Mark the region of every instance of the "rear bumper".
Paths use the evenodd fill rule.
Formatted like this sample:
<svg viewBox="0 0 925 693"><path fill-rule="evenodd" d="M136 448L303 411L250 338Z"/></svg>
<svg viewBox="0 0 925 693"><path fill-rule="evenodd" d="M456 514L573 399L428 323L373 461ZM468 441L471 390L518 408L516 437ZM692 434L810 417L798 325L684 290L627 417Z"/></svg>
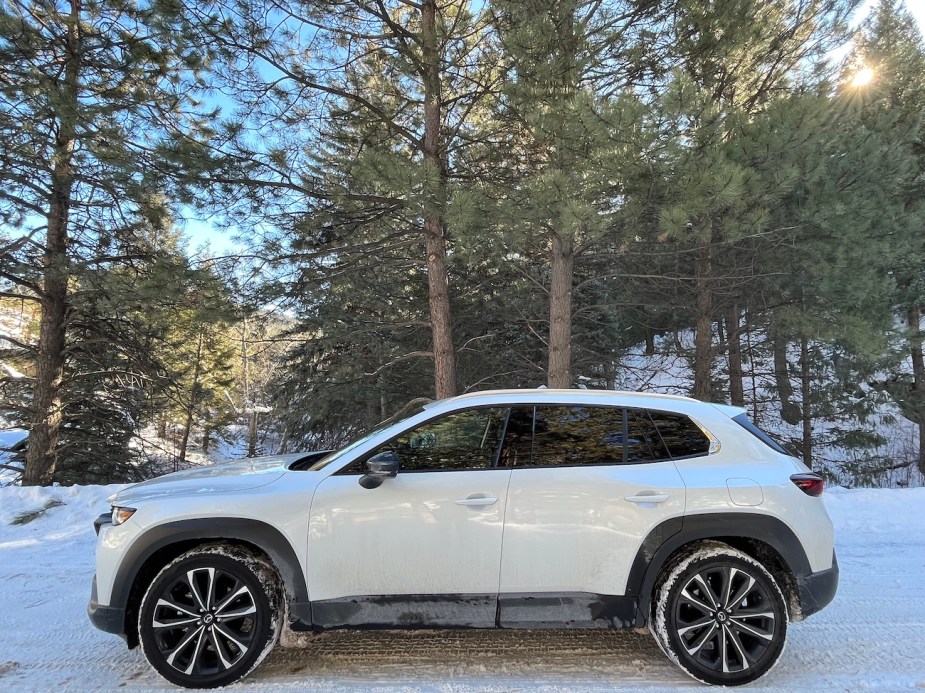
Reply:
<svg viewBox="0 0 925 693"><path fill-rule="evenodd" d="M90 621L98 629L106 632L125 636L125 610L109 606L100 605L98 601L96 579L94 575L92 583L90 600L88 604L87 610Z"/></svg>
<svg viewBox="0 0 925 693"><path fill-rule="evenodd" d="M839 580L839 569L836 556L833 551L832 568L797 578L800 595L801 611L803 618L819 611L832 601L836 593Z"/></svg>

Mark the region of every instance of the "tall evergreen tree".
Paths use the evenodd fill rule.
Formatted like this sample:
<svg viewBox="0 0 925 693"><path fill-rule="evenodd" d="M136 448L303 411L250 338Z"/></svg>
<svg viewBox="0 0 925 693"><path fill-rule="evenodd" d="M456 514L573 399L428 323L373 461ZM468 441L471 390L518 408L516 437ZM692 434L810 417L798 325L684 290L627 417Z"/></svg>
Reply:
<svg viewBox="0 0 925 693"><path fill-rule="evenodd" d="M252 95L247 118L230 126L239 136L236 156L252 165L237 180L252 190L261 214L279 212L272 221L282 233L271 242L291 264L310 263L327 252L327 262L351 263L348 254L372 253L395 242L393 237L369 238L379 230L401 228L402 235L416 244L426 280L434 397L449 397L458 389L447 256L452 231L447 227L447 208L452 203L451 182L458 174L468 119L491 87L492 64L484 51L485 22L466 0L445 3L400 1L376 4L351 0L293 3L274 2L242 3L230 1L201 7L200 27L227 49L229 60L238 67L236 88L241 96ZM248 126L263 128L259 142L247 141ZM294 209L299 209L301 219L289 224ZM295 248L288 248L289 236L295 236Z"/></svg>
<svg viewBox="0 0 925 693"><path fill-rule="evenodd" d="M638 161L639 152L647 148L637 124L640 118L641 102L631 89L643 70L639 43L657 20L658 3L603 3L578 0L551 0L542 3L494 2L495 24L511 68L499 112L512 133L519 160L515 165L498 166L498 173L508 174L502 184L502 200L497 213L514 225L523 247L542 244L548 259L546 348L548 353L547 384L551 387L572 387L572 338L576 261L614 228L614 212L619 208L626 168ZM654 51L658 45L653 41L648 48Z"/></svg>
<svg viewBox="0 0 925 693"><path fill-rule="evenodd" d="M765 0L758 2L745 1L717 4L709 2L686 2L677 4L677 51L679 66L667 91L667 123L673 124L674 153L669 155L670 179L665 181L670 191L661 215L663 231L678 239L685 238L694 294L695 333L693 397L707 400L713 396L711 383L713 364L713 325L718 316L715 295L724 290L717 253L720 249L764 228L769 200L780 193L781 181L763 180L769 187L762 189L749 169L749 163L736 156L739 141L754 118L800 83L802 76L844 37L846 19L856 3L839 0L819 0L795 5L784 0Z"/></svg>
<svg viewBox="0 0 925 693"><path fill-rule="evenodd" d="M904 341L911 368L905 372L897 372L887 385L905 417L918 426L918 468L925 475L925 361L921 321L925 305L925 44L914 19L899 1L880 0L864 24L846 68L846 82L842 88L842 98L861 109L861 119L865 126L885 138L895 151L894 170L905 160L909 163L897 183L894 200L900 200L901 207L891 206L889 215L890 241L896 251L889 269L896 283L895 305L906 327Z"/></svg>
<svg viewBox="0 0 925 693"><path fill-rule="evenodd" d="M0 161L0 214L9 226L45 231L39 276L6 275L41 305L41 314L24 484L49 484L54 475L64 411L65 368L68 334L73 318L70 290L77 262L111 263L134 256L138 230L166 211L164 194L170 192L170 180L164 176L166 156L181 150L190 154L190 136L201 128L191 108L197 86L191 76L207 56L184 41L168 4L139 5L131 0L53 2L9 0L0 4L0 60L5 68L0 80L0 138L5 142Z"/></svg>

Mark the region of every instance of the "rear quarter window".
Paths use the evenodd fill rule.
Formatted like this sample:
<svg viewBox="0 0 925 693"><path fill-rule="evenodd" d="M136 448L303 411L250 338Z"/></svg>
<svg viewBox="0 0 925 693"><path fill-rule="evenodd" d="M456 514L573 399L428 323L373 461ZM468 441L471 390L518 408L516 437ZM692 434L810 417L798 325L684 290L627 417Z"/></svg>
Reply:
<svg viewBox="0 0 925 693"><path fill-rule="evenodd" d="M651 418L661 437L665 447L673 459L677 458L707 455L710 449L710 440L697 424L688 417L680 414L650 410L648 413Z"/></svg>
<svg viewBox="0 0 925 693"><path fill-rule="evenodd" d="M787 450L786 448L752 422L745 413L743 413L731 419L739 425L760 440L766 445L775 451L790 456L794 456L792 452Z"/></svg>

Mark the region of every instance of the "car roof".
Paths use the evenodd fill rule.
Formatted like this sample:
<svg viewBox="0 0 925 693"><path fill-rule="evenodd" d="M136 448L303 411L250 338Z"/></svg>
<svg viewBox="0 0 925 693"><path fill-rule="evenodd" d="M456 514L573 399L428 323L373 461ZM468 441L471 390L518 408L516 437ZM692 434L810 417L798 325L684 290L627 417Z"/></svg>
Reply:
<svg viewBox="0 0 925 693"><path fill-rule="evenodd" d="M424 406L428 410L451 410L466 406L488 406L500 404L589 404L610 405L667 410L692 413L715 413L716 409L712 404L683 396L610 390L556 389L511 389L474 392L447 399L435 401Z"/></svg>

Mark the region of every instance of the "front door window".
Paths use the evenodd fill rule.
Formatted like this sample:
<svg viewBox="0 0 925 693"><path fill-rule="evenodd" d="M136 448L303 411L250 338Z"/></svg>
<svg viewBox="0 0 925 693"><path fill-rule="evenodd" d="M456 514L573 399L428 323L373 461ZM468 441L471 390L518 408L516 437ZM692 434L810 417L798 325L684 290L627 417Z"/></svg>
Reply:
<svg viewBox="0 0 925 693"><path fill-rule="evenodd" d="M484 408L469 410L449 415L423 424L380 447L374 454L389 451L398 455L402 472L487 469L493 466L495 458L499 451L501 432L504 426L507 410L502 408Z"/></svg>

